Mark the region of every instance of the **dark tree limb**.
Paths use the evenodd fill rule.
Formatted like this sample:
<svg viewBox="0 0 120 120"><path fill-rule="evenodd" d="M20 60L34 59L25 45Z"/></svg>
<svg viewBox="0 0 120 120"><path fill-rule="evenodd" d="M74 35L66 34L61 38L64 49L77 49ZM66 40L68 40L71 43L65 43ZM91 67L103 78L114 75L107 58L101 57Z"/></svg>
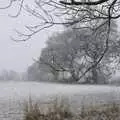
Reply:
<svg viewBox="0 0 120 120"><path fill-rule="evenodd" d="M16 0L10 0L8 4L9 5L3 6L5 7L0 7L0 9L7 9L12 6L12 3Z"/></svg>
<svg viewBox="0 0 120 120"><path fill-rule="evenodd" d="M101 0L93 1L85 2L81 2L73 0L70 1L72 2L60 1L61 4L68 5L97 5L102 4L108 1L111 1L109 0Z"/></svg>

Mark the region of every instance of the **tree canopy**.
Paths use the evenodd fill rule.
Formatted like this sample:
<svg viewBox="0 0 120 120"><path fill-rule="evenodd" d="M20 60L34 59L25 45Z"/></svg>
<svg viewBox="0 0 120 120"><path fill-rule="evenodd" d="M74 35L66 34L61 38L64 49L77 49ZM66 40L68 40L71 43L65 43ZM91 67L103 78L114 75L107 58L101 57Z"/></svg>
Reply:
<svg viewBox="0 0 120 120"><path fill-rule="evenodd" d="M110 67L116 59L117 67L119 63L119 59L120 53L119 55L120 50L119 43L120 42L116 33L117 33L116 30L114 22L113 25L114 23L112 30L109 44L110 48L107 52L107 53L104 57L103 61L102 61L96 65L96 67L92 66L95 65L96 61L98 61L104 51L106 42L106 25L104 26L95 33L94 32L91 34L92 31L89 31L89 29L75 30L72 29L64 31L63 33L59 33L50 37L47 42L47 47L43 49L38 63L42 64L41 68L44 68L48 70L47 72L51 72L55 77L54 79L59 79L59 73L69 73L69 74L71 78L69 78L67 78L71 80L71 79L75 82L78 82L83 76L86 80L86 82L90 82L97 83L102 81L103 78L105 83L106 82L106 78L108 79L112 73L114 68ZM90 68L92 69L88 71L89 67Z"/></svg>

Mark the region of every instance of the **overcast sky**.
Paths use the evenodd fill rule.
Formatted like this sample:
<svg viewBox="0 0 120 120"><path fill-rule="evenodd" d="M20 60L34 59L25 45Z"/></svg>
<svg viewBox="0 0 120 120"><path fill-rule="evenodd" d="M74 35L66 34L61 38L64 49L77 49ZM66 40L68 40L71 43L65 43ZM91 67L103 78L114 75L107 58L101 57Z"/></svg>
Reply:
<svg viewBox="0 0 120 120"><path fill-rule="evenodd" d="M47 39L51 34L52 33L50 29L42 31L38 34L34 36L33 37L33 38L26 42L16 42L11 40L10 37L11 36L15 36L15 32L14 29L23 30L24 30L24 25L26 25L26 23L32 23L34 19L32 19L29 17L24 14L26 13L24 13L20 16L17 18L12 18L7 15L10 14L11 14L11 12L2 10L0 10L0 70L5 69L12 70L10 69L20 72L24 72L28 66L32 64L33 62L33 58L36 59L39 57L41 49L45 46L45 42ZM13 12L12 12L13 15L15 13Z"/></svg>

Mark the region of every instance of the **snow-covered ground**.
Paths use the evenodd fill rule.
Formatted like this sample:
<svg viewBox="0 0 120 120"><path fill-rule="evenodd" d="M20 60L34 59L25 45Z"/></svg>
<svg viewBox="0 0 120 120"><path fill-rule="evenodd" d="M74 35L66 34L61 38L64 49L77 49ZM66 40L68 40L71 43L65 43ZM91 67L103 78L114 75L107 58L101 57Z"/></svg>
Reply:
<svg viewBox="0 0 120 120"><path fill-rule="evenodd" d="M113 86L97 85L96 86L92 85L69 85L44 83L30 82L0 82L0 120L20 120L20 116L22 111L22 103L24 100L28 100L28 99L30 95L32 99L40 100L40 102L45 103L49 101L54 97L52 96L66 96L70 100L69 102L75 106L73 107L79 107L81 103L84 104L88 104L103 103L115 101L119 101L120 99L120 87Z"/></svg>

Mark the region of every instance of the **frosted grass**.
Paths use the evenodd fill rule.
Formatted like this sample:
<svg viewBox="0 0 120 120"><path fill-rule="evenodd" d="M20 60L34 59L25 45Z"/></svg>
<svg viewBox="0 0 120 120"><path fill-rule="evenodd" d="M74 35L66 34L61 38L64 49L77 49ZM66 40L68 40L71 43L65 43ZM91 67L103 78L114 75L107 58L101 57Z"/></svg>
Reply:
<svg viewBox="0 0 120 120"><path fill-rule="evenodd" d="M56 84L45 83L29 82L0 82L0 120L2 117L2 120L17 120L21 118L22 118L23 112L22 114L23 105L24 101L29 99L29 97L30 95L33 100L38 100L42 103L45 104L49 102L54 98L52 97L58 97L62 96L63 97L67 97L69 100L74 109L79 109L81 104L89 105L90 104L98 104L110 102L116 101L114 102L119 102L120 98L120 87L111 86L99 85L74 85Z"/></svg>

